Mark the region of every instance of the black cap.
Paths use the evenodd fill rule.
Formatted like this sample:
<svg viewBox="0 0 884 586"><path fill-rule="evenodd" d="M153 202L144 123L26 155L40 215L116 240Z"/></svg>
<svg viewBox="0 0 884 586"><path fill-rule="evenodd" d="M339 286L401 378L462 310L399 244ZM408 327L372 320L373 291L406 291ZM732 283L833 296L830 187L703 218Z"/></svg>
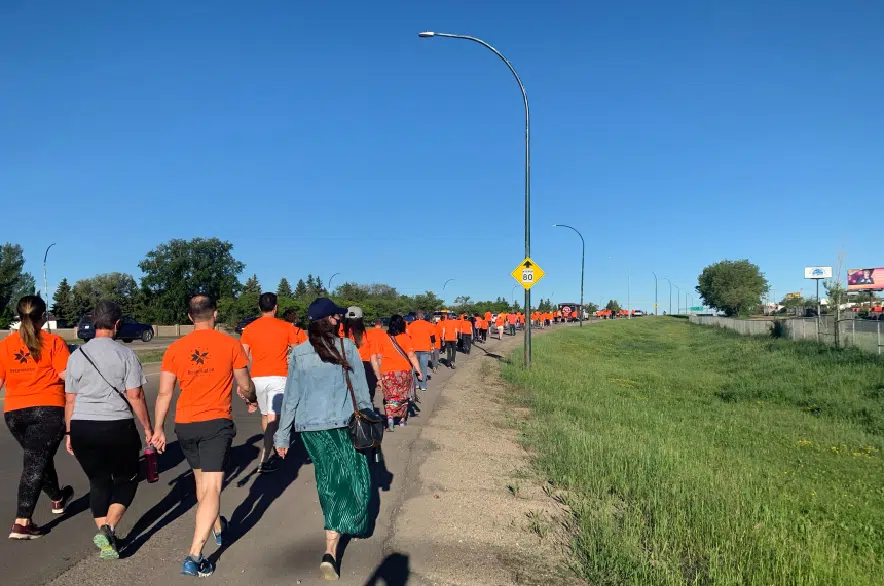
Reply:
<svg viewBox="0 0 884 586"><path fill-rule="evenodd" d="M336 305L334 302L327 298L322 297L315 300L308 308L308 319L313 321L336 315L342 315L347 313L347 309Z"/></svg>

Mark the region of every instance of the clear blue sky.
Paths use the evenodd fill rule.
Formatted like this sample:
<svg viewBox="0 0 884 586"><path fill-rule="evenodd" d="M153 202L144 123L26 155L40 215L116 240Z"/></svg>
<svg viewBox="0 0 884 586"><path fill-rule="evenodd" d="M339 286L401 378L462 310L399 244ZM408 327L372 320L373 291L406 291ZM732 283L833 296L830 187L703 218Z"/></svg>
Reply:
<svg viewBox="0 0 884 586"><path fill-rule="evenodd" d="M266 2L26 2L0 1L0 180L4 217L0 240L21 243L39 284L43 250L51 241L50 284L116 270L140 275L136 265L153 246L174 237L215 236L233 241L236 254L267 288L311 273L362 282L387 282L410 294L451 282L445 294L486 298L511 295L511 271L523 256L523 110L518 88L503 64L483 47L465 41L417 38L421 29L479 35L507 55L525 82L532 108L533 257L549 274L533 291L557 301L575 300L579 292L579 238L552 223L569 223L582 230L587 240L586 299L627 301L627 267L631 267L633 306L650 310L654 294L651 270L690 290L704 265L726 258L747 258L760 265L779 294L813 285L801 278L805 264L835 264L842 249L850 266L884 266L880 221L884 190L884 4L865 1L630 2L622 3L496 1ZM661 281L661 310L668 307L667 285Z"/></svg>

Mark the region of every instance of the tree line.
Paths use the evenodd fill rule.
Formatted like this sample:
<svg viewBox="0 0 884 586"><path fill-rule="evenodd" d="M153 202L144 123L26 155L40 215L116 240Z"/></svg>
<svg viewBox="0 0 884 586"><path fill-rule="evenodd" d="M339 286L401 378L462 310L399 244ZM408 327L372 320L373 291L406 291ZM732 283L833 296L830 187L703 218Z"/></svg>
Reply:
<svg viewBox="0 0 884 586"><path fill-rule="evenodd" d="M486 301L474 301L467 297L458 298L450 308L430 290L411 296L402 294L392 285L346 282L329 291L320 278L312 275L298 279L293 287L285 276L273 289L263 287L254 273L243 284L240 279L246 265L234 257L232 243L215 238L194 238L189 240L173 239L150 250L138 265L142 275L140 281L130 274L119 272L104 273L70 283L67 278L61 279L53 295L49 311L64 325L72 327L103 298L119 303L125 314L145 323L171 325L187 323L187 301L195 293L205 293L217 300L220 320L230 325L258 313L258 296L267 289L276 292L281 310L295 309L304 320L309 303L321 296L328 296L341 306L359 305L368 319L421 310L431 312L445 309L468 313L521 311L521 307L502 298ZM0 329L6 328L15 316L15 305L22 296L40 294L33 276L23 270L25 260L21 245L7 243L0 247ZM539 310L553 310L552 301L540 299Z"/></svg>

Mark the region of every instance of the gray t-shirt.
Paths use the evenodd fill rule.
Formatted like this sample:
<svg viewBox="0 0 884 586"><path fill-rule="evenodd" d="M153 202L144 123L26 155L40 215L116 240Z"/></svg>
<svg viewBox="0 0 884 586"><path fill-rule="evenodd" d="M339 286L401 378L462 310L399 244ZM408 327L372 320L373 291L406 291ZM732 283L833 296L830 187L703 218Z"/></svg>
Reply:
<svg viewBox="0 0 884 586"><path fill-rule="evenodd" d="M79 350L72 352L67 365L65 383L66 393L77 394L72 420L111 421L125 419L132 419L133 415L124 399L108 383L123 393L127 390L143 386L148 381L144 375L140 361L134 352L109 338L95 338L82 346ZM101 373L101 376L82 354L84 350Z"/></svg>

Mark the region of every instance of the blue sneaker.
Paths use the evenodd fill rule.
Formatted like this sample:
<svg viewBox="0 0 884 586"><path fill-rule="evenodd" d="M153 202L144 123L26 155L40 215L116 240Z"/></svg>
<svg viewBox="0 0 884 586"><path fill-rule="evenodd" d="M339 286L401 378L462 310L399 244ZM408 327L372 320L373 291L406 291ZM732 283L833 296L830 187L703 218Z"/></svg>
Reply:
<svg viewBox="0 0 884 586"><path fill-rule="evenodd" d="M223 537L227 530L228 523L226 518L220 515L221 532L216 532L213 525L212 533L218 546L223 545Z"/></svg>
<svg viewBox="0 0 884 586"><path fill-rule="evenodd" d="M210 561L203 557L199 559L194 558L191 554L185 558L182 568L181 573L183 575L198 577L207 577L212 575L214 571L214 567Z"/></svg>

